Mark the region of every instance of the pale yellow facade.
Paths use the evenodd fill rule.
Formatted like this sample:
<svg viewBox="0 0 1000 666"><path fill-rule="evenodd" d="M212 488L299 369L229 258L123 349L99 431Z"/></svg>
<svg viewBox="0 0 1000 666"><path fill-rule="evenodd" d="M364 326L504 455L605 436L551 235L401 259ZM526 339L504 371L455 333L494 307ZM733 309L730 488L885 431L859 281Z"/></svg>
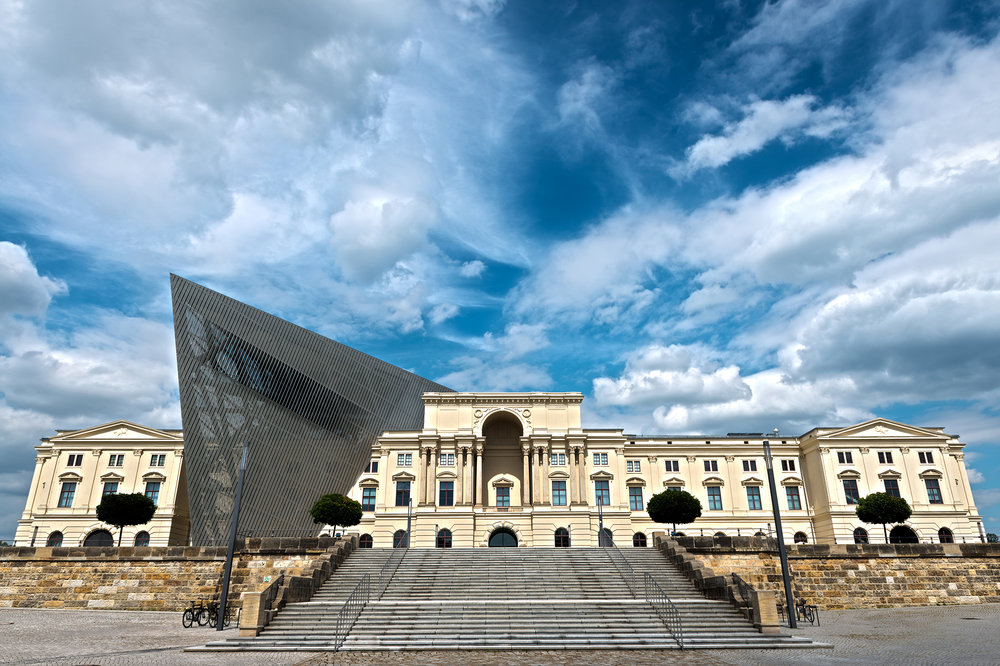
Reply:
<svg viewBox="0 0 1000 666"><path fill-rule="evenodd" d="M632 436L620 430L582 429L580 411L581 393L425 393L425 425L422 431L384 433L373 449L372 462L350 494L365 507L362 524L346 531L369 538L375 547L390 546L409 523L414 547L431 547L447 532L453 547L487 546L498 531L511 533L519 546L555 547L558 529L574 547L596 545L601 522L619 545L630 545L665 527L651 522L644 508L650 496L667 488L680 488L698 496L703 508L702 518L677 530L688 535L775 535L774 521L763 448L764 439L770 441L779 507L785 540L813 543L855 543L859 527L871 544L885 542L881 526L860 523L849 498L897 489L914 509L907 525L921 542L981 540L983 532L964 464L963 443L939 429L918 428L881 419L843 428L817 428L799 437L734 434L723 436ZM597 493L607 498L599 508Z"/></svg>
<svg viewBox="0 0 1000 666"><path fill-rule="evenodd" d="M15 546L80 546L101 529L110 532L118 544L118 529L98 521L95 510L106 492L143 493L154 498L158 508L149 524L124 528L121 546L139 545L161 546L186 543L188 523L187 497L183 465L183 438L180 430L159 430L122 420L86 429L58 431L56 436L44 439L36 447L36 463L25 508L16 531Z"/></svg>

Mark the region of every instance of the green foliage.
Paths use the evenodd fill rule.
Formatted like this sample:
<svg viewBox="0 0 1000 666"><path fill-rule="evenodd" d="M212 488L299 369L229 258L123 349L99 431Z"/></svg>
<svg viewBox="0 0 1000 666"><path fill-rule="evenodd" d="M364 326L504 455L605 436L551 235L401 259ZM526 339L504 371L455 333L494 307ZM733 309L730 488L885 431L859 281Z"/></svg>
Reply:
<svg viewBox="0 0 1000 666"><path fill-rule="evenodd" d="M121 540L123 526L139 525L148 523L155 513L156 505L150 498L141 493L131 494L113 494L105 495L96 510L97 517L100 521L117 527L119 531L119 547Z"/></svg>
<svg viewBox="0 0 1000 666"><path fill-rule="evenodd" d="M676 531L676 525L689 523L701 516L702 508L700 501L690 493L680 490L666 490L652 496L647 504L647 512L652 520L658 523L671 523Z"/></svg>
<svg viewBox="0 0 1000 666"><path fill-rule="evenodd" d="M908 503L905 499L882 492L874 493L860 499L856 509L856 513L859 519L866 523L883 525L883 530L886 536L886 542L888 542L888 536L885 524L903 523L910 517L912 510Z"/></svg>
<svg viewBox="0 0 1000 666"><path fill-rule="evenodd" d="M989 543L996 543L1000 542L1000 537L995 533L986 533L986 541Z"/></svg>
<svg viewBox="0 0 1000 666"><path fill-rule="evenodd" d="M334 534L337 526L348 527L359 524L362 517L362 507L360 503L343 495L334 493L322 496L313 506L310 513L315 523L334 526Z"/></svg>

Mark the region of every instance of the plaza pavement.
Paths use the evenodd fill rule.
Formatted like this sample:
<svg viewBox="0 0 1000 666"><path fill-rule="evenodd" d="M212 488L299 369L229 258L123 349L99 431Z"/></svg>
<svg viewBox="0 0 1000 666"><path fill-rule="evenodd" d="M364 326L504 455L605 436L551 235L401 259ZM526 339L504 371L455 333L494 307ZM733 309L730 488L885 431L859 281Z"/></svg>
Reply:
<svg viewBox="0 0 1000 666"><path fill-rule="evenodd" d="M823 611L819 628L806 625L793 633L835 645L834 649L801 650L687 651L580 651L343 653L336 655L321 653L183 653L183 648L234 635L233 628L220 633L206 627L183 629L179 612L145 612L0 609L0 664L93 665L109 666L128 665L154 666L166 664L255 666L265 664L311 666L336 663L347 666L376 664L551 665L600 664L647 665L668 663L717 665L736 664L897 664L911 666L926 664L1000 665L1000 604L919 608Z"/></svg>

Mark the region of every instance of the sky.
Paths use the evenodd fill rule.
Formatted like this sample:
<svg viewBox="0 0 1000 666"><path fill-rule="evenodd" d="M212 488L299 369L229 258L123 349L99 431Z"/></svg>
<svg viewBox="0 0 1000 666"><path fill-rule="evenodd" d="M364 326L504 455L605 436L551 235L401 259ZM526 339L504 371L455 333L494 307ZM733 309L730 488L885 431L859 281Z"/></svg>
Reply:
<svg viewBox="0 0 1000 666"><path fill-rule="evenodd" d="M988 531L1000 531L1000 4L988 0L640 1L368 0L175 2L0 0L0 538L11 538L24 505L39 438L123 418L154 427L181 427L169 295L171 271L462 392L467 390L584 392L584 425L644 434L767 432L797 435L819 426L846 426L878 416L920 426L941 426L964 441L970 480Z"/></svg>

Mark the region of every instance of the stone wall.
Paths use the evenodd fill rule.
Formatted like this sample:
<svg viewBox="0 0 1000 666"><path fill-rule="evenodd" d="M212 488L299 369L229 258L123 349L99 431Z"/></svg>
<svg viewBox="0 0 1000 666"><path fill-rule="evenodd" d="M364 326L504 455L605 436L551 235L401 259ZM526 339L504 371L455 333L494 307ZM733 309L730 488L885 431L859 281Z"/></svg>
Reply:
<svg viewBox="0 0 1000 666"><path fill-rule="evenodd" d="M146 548L84 548L0 547L0 607L91 608L131 610L181 610L194 600L217 597L227 550L221 547L171 547ZM239 559L234 562L229 598L237 603L242 592L258 590L282 573L300 588L316 588L354 547L354 543L328 538L249 539L239 545Z"/></svg>
<svg viewBox="0 0 1000 666"><path fill-rule="evenodd" d="M917 606L949 604L1000 602L1000 544L813 545L786 546L795 595L824 609ZM672 550L681 551L702 567L701 577L707 570L710 574L728 576L736 572L755 588L771 590L783 598L781 567L774 539L745 537L679 537L674 540L657 540L662 550L673 556Z"/></svg>

